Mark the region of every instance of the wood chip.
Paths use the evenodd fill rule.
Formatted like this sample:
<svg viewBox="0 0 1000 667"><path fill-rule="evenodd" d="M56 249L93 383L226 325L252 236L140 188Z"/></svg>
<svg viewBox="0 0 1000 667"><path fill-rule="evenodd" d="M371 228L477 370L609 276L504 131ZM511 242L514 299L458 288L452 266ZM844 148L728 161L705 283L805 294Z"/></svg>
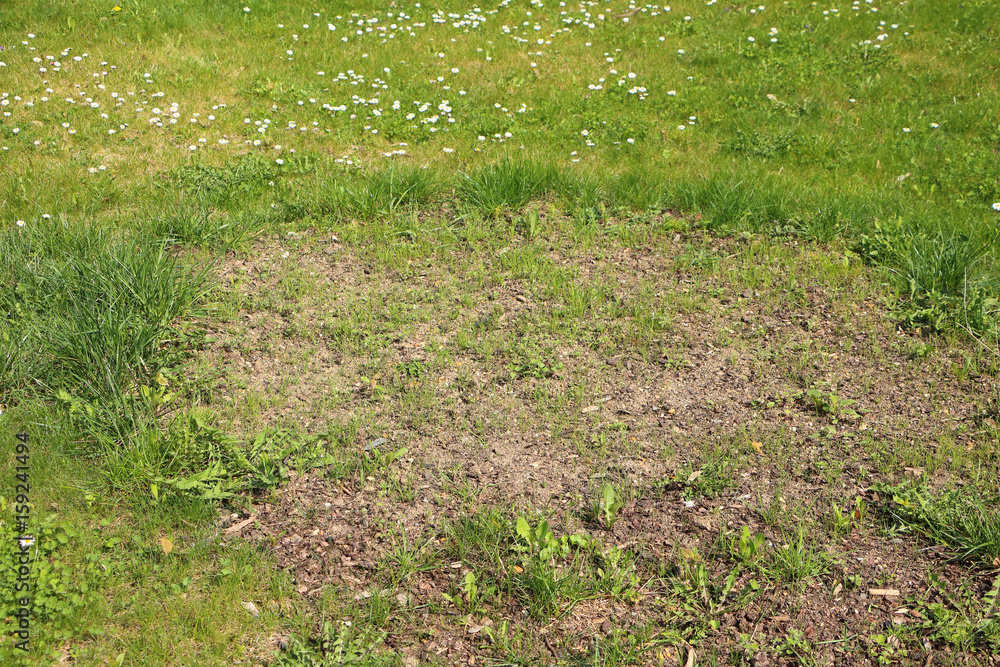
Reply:
<svg viewBox="0 0 1000 667"><path fill-rule="evenodd" d="M868 589L868 593L873 596L877 596L892 597L900 595L900 591L895 589Z"/></svg>
<svg viewBox="0 0 1000 667"><path fill-rule="evenodd" d="M252 516L238 523L231 526L225 530L225 535L231 535L235 533L239 533L244 528L254 522L256 518L256 515L252 515Z"/></svg>

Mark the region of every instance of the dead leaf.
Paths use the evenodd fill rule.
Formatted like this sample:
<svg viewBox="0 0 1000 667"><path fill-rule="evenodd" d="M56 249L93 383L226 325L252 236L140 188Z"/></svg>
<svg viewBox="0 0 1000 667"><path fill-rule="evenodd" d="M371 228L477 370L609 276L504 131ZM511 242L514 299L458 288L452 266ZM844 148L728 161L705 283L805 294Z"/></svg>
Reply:
<svg viewBox="0 0 1000 667"><path fill-rule="evenodd" d="M256 607L253 602L242 602L241 604L247 612L251 614L254 618L259 616L259 611Z"/></svg>
<svg viewBox="0 0 1000 667"><path fill-rule="evenodd" d="M172 541L168 538L164 537L158 541L165 555L169 555L173 549L173 545Z"/></svg>
<svg viewBox="0 0 1000 667"><path fill-rule="evenodd" d="M750 442L757 453L762 453L762 450L763 446L761 442L755 441Z"/></svg>
<svg viewBox="0 0 1000 667"><path fill-rule="evenodd" d="M690 474L687 480L688 484L694 481L699 477L701 476L703 471L701 470L696 470Z"/></svg>
<svg viewBox="0 0 1000 667"><path fill-rule="evenodd" d="M687 659L684 667L694 667L696 658L696 654L693 648L688 649Z"/></svg>
<svg viewBox="0 0 1000 667"><path fill-rule="evenodd" d="M515 573L520 574L524 572L523 568L517 565L514 565L512 569Z"/></svg>
<svg viewBox="0 0 1000 667"><path fill-rule="evenodd" d="M697 562L701 560L700 555L695 551L691 549L685 547L681 547L680 550L681 555L683 558Z"/></svg>

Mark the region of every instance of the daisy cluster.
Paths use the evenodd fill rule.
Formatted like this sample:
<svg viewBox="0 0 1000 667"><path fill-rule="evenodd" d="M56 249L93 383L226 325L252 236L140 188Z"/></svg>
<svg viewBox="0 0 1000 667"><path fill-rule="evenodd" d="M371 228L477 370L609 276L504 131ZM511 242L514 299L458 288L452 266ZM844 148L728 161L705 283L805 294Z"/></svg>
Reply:
<svg viewBox="0 0 1000 667"><path fill-rule="evenodd" d="M269 71L256 95L224 91L209 96L185 87L170 63L138 65L128 48L101 55L92 44L58 42L62 38L27 32L0 55L0 72L18 74L0 78L0 148L5 159L41 150L76 155L108 155L129 144L147 145L193 158L207 152L223 155L266 150L277 161L322 141L335 144L338 163L355 166L362 160L400 159L425 150L441 156L488 150L494 145L526 142L547 87L570 77L588 107L609 117L640 108L654 109L668 141L679 141L701 123L686 88L695 77L662 73L684 71L694 59L699 43L692 36L703 16L692 8L681 16L668 5L598 0L503 0L488 10L473 2L463 8L408 2L369 13L315 10L292 22L287 13L263 17L252 4L231 8L240 25L253 26ZM604 123L576 114L565 132L572 162L589 150L620 150L645 141L627 128L610 137ZM741 36L741 45L756 48L778 43L786 28L779 29L781 13L762 4L742 8L749 25L764 25L759 33ZM874 0L852 0L850 7L813 7L825 19L864 14L867 20L881 18ZM891 43L899 25L878 20L872 36L860 44L874 50ZM108 173L116 167L108 158L73 159L88 174ZM621 38L642 29L650 38L639 46ZM723 15L729 8L709 0L700 12ZM669 68L650 67L671 55ZM244 78L235 83L240 90L249 82ZM492 85L501 78L510 85Z"/></svg>
<svg viewBox="0 0 1000 667"><path fill-rule="evenodd" d="M388 67L376 77L365 66L369 53L361 53L359 66L333 74L324 64L313 70L320 86L301 87L312 94L293 100L275 98L269 109L247 106L231 99L196 102L179 90L170 95L156 87L156 81L172 78L168 64L123 75L119 66L72 47L53 48L29 32L20 44L27 59L12 51L7 59L22 71L34 70L38 86L32 93L0 91L4 120L0 136L22 139L13 148L22 149L25 135L31 134L31 145L73 150L73 141L93 143L99 134L111 141L134 142L150 132L160 135L159 145L190 153L208 150L246 150L239 147L275 149L277 140L288 146L298 136L343 132L346 126L367 137L385 136L384 125L391 120L397 136L403 128L411 139L459 130L476 77L462 77L460 66L450 65L447 45L464 36L481 42L476 51L486 64L493 61L492 34L509 35L517 44L529 44L524 64L537 76L544 76L544 64L560 54L550 48L560 37L581 29L599 36L602 27L665 17L670 11L670 6L629 4L624 14L613 14L605 3L595 1L547 3L535 0L524 10L505 0L489 11L474 5L466 10L422 9L421 4L362 15L357 12L328 15L316 10L307 22L275 23L275 58L287 62L330 62L317 53L355 42L367 52L367 44L387 44L389 40L425 38L431 32L438 40L440 69L426 81L438 94L405 97L405 90L413 87L415 69L427 74L426 66L399 63L401 77L394 78ZM614 68L588 87L591 94L613 88L626 91L626 98L644 102L653 92L633 68L620 72ZM508 121L533 109L526 101L486 100L476 99L477 109L494 109ZM53 114L40 112L38 107L57 103L72 109L59 115L57 126L46 127ZM484 136L470 128L477 143L481 135L497 144L513 138L509 122L507 129ZM407 154L393 143L379 153L386 157ZM253 6L237 8L249 20L256 16ZM109 165L85 166L89 174L106 170ZM477 38L473 35L496 23L493 32Z"/></svg>

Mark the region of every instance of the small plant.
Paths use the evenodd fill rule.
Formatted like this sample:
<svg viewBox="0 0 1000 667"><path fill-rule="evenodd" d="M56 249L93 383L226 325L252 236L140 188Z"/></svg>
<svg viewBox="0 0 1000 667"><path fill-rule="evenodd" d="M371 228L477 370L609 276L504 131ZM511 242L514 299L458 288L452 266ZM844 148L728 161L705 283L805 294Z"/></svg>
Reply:
<svg viewBox="0 0 1000 667"><path fill-rule="evenodd" d="M335 624L329 621L324 621L316 638L304 638L293 634L289 639L287 649L277 655L277 664L283 667L373 667L386 666L395 664L395 658L391 653L379 654L376 649L385 639L385 634L357 629L349 622L342 622Z"/></svg>
<svg viewBox="0 0 1000 667"><path fill-rule="evenodd" d="M611 595L627 601L633 602L639 598L640 581L636 571L634 557L629 551L613 546L597 557L599 564L596 573L599 588Z"/></svg>
<svg viewBox="0 0 1000 667"><path fill-rule="evenodd" d="M509 364L507 368L512 378L522 379L529 377L539 379L543 379L550 378L556 375L563 367L561 363L553 364L537 357L533 357L520 362Z"/></svg>
<svg viewBox="0 0 1000 667"><path fill-rule="evenodd" d="M590 543L585 536L577 534L557 538L545 519L539 521L533 529L524 517L518 517L515 528L517 534L525 543L515 548L524 553L526 557L546 561L554 562L557 558L569 555L574 548L584 548Z"/></svg>
<svg viewBox="0 0 1000 667"><path fill-rule="evenodd" d="M530 242L538 237L542 229L538 210L532 209L523 216L518 218L518 225L521 229L527 241Z"/></svg>
<svg viewBox="0 0 1000 667"><path fill-rule="evenodd" d="M792 657L796 660L798 665L812 664L813 660L812 655L812 645L809 641L804 632L798 628L790 627L785 638L777 642L775 649L778 655Z"/></svg>
<svg viewBox="0 0 1000 667"><path fill-rule="evenodd" d="M772 574L777 580L793 583L802 583L829 570L830 558L826 553L815 549L805 540L805 532L801 530L793 537L784 534L785 545L774 547L771 567Z"/></svg>
<svg viewBox="0 0 1000 667"><path fill-rule="evenodd" d="M908 356L912 359L927 359L936 349L934 346L923 342L919 342L911 347L908 352Z"/></svg>
<svg viewBox="0 0 1000 667"><path fill-rule="evenodd" d="M576 550L589 547L589 541L585 536L576 534L557 538L543 518L533 529L524 517L519 517L514 528L522 543L515 546L515 550L521 554L521 565L515 566L514 571L520 576L514 587L529 602L531 614L540 619L548 617L555 613L567 611L577 599L571 598L569 606L562 604L566 592L575 578L573 574L562 567L559 561L569 556Z"/></svg>
<svg viewBox="0 0 1000 667"><path fill-rule="evenodd" d="M724 574L712 576L705 561L695 548L689 549L681 547L679 553L676 574L672 579L672 590L683 608L698 618L707 613L711 617L707 626L716 631L720 626L719 617L729 609L741 607L759 592L760 584L754 579L749 580L741 591L736 591L740 573L739 566Z"/></svg>
<svg viewBox="0 0 1000 667"><path fill-rule="evenodd" d="M1000 575L996 575L989 590L980 598L975 589L974 580L967 579L957 587L942 581L937 573L929 573L928 578L930 591L940 598L942 602L926 602L919 607L921 617L925 619L922 627L930 633L930 637L962 652L980 648L985 649L995 655L1000 649Z"/></svg>
<svg viewBox="0 0 1000 667"><path fill-rule="evenodd" d="M756 561L761 552L761 548L767 540L763 534L752 534L749 526L744 525L739 536L731 539L730 544L730 553L737 561L745 565L749 565Z"/></svg>
<svg viewBox="0 0 1000 667"><path fill-rule="evenodd" d="M601 492L601 497L598 503L598 514L603 520L605 526L608 530L612 530L618 519L617 515L619 511L623 506L623 502L617 495L611 484L605 484Z"/></svg>
<svg viewBox="0 0 1000 667"><path fill-rule="evenodd" d="M884 520L893 527L914 531L948 547L957 559L982 560L989 563L1000 556L1000 512L997 508L998 497L996 489L986 485L968 485L934 494L924 483L911 483L897 486L883 485L874 487L885 500L881 509Z"/></svg>
<svg viewBox="0 0 1000 667"><path fill-rule="evenodd" d="M480 587L481 582L474 572L470 570L465 575L461 587L463 595L442 593L442 597L469 615L474 615L478 613L482 605L486 604L497 595L497 586L491 585L484 588Z"/></svg>
<svg viewBox="0 0 1000 667"><path fill-rule="evenodd" d="M831 422L835 423L840 419L847 417L856 418L859 416L857 412L847 408L856 402L853 400L840 398L835 392L824 392L812 387L804 393L804 398L812 403L817 415L829 417Z"/></svg>
<svg viewBox="0 0 1000 667"><path fill-rule="evenodd" d="M969 356L965 356L962 364L952 362L952 369L959 383L963 382L972 374L978 371L978 365L975 359Z"/></svg>
<svg viewBox="0 0 1000 667"><path fill-rule="evenodd" d="M897 662L901 652L900 638L895 635L889 634L873 634L868 637L869 643L868 650L869 656L873 658L877 665L890 665Z"/></svg>
<svg viewBox="0 0 1000 667"><path fill-rule="evenodd" d="M860 496L856 496L852 507L845 512L838 503L833 503L829 514L827 515L826 520L830 530L834 536L844 535L850 533L852 529L858 528L863 524L868 512L868 506Z"/></svg>

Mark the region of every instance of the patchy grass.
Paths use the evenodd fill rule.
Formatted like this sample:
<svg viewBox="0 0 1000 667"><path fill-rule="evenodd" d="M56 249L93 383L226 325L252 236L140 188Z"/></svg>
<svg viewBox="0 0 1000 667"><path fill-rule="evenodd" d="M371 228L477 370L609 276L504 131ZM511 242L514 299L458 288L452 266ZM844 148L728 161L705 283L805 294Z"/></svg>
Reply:
<svg viewBox="0 0 1000 667"><path fill-rule="evenodd" d="M771 6L503 2L494 6L355 3L349 13L266 1L243 6L187 0L156 7L85 2L68 7L26 2L5 11L0 36L0 452L0 574L1 662L30 664L533 665L786 665L995 664L998 646L997 448L997 138L989 2ZM30 609L30 653L14 646L21 607ZM16 595L22 545L31 553L26 602Z"/></svg>

